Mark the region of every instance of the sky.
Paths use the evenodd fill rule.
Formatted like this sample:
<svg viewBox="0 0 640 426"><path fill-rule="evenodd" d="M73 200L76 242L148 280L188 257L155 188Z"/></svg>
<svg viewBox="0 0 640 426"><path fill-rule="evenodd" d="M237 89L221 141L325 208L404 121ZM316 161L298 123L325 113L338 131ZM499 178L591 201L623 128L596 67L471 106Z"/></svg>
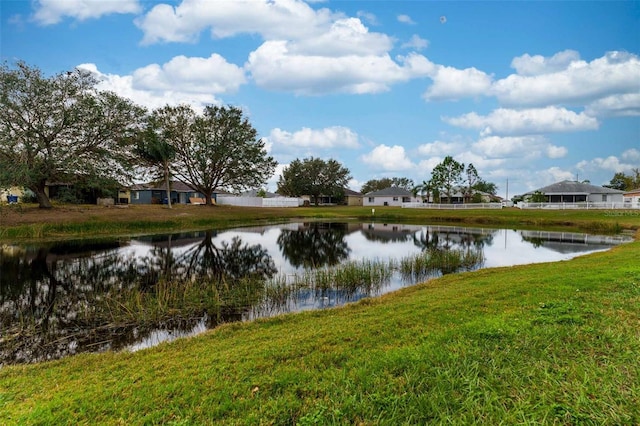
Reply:
<svg viewBox="0 0 640 426"><path fill-rule="evenodd" d="M2 0L0 7L0 59L10 65L21 60L50 76L76 68L92 71L100 79L99 88L116 92L150 109L187 102L200 111L205 105L240 106L279 165L267 188L275 191L279 172L293 160L314 157L339 160L351 173L350 189L358 190L367 180L388 177L408 177L419 183L430 178L433 168L447 156L476 167L481 178L498 186L498 195L509 198L562 180L587 180L596 185L607 184L616 172L629 173L640 166L640 1L480 1L472 2L379 0L373 1L221 0Z"/></svg>

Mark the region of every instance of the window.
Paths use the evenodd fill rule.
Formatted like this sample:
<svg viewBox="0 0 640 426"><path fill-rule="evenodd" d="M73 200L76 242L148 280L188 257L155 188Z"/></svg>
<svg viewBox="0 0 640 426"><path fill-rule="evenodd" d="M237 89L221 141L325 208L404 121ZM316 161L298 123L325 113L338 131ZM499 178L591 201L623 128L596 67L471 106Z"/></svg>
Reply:
<svg viewBox="0 0 640 426"><path fill-rule="evenodd" d="M368 197L368 202L372 202L370 203L374 202L374 197Z"/></svg>
<svg viewBox="0 0 640 426"><path fill-rule="evenodd" d="M398 201L398 197L393 197L393 201Z"/></svg>
<svg viewBox="0 0 640 426"><path fill-rule="evenodd" d="M139 200L140 199L140 195L139 191L134 191L133 194L135 200Z"/></svg>
<svg viewBox="0 0 640 426"><path fill-rule="evenodd" d="M607 200L607 196L608 195L604 194L602 196L602 202L606 202Z"/></svg>

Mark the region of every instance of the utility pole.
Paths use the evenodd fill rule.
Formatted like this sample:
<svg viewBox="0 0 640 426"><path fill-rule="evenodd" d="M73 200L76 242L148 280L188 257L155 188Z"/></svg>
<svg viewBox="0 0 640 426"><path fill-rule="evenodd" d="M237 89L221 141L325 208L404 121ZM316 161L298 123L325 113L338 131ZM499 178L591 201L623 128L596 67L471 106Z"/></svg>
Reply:
<svg viewBox="0 0 640 426"><path fill-rule="evenodd" d="M508 198L509 192L508 187L509 183L508 182L508 177L506 180L506 195L505 200L507 201L510 199Z"/></svg>

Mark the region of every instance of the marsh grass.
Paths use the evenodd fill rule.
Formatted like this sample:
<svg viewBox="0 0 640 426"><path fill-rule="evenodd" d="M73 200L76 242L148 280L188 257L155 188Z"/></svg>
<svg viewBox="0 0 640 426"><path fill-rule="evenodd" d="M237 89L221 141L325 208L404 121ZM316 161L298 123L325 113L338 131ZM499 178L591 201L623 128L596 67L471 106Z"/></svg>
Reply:
<svg viewBox="0 0 640 426"><path fill-rule="evenodd" d="M402 276L405 281L419 281L431 276L456 272L473 270L481 267L485 259L482 250L476 250L469 248L454 249L430 248L420 253L415 255L402 258L399 263L399 269Z"/></svg>

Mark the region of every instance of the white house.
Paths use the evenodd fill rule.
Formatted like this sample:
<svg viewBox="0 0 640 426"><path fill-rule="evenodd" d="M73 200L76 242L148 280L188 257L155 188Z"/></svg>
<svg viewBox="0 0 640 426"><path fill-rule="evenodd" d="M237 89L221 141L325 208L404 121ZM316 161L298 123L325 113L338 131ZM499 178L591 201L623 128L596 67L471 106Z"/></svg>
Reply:
<svg viewBox="0 0 640 426"><path fill-rule="evenodd" d="M624 191L593 185L576 181L565 180L557 183L552 184L524 194L525 200L532 196L535 192L542 193L545 197L545 202L552 203L576 203L585 202L600 203L604 202L611 203L622 203Z"/></svg>
<svg viewBox="0 0 640 426"><path fill-rule="evenodd" d="M639 188L629 191L628 191L623 194L625 207L629 204L629 208L636 208L640 209L640 188Z"/></svg>
<svg viewBox="0 0 640 426"><path fill-rule="evenodd" d="M421 202L421 199L413 196L411 192L405 189L393 186L393 187L386 188L378 191L369 192L363 196L363 206L402 206L402 203L415 202Z"/></svg>

